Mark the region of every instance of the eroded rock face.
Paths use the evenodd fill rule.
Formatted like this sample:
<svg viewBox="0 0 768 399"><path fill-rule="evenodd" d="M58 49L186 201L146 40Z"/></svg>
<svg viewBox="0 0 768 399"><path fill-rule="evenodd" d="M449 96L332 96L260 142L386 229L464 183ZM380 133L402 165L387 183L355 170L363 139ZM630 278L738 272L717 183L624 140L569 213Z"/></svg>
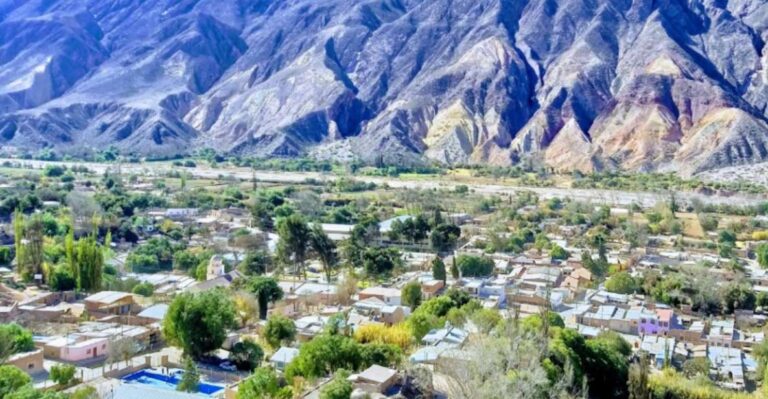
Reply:
<svg viewBox="0 0 768 399"><path fill-rule="evenodd" d="M0 0L0 145L32 150L51 145L64 152L84 152L110 145L139 154L173 155L207 147L230 153L264 156L298 156L406 163L435 161L452 164L483 163L507 165L532 156L559 170L625 169L697 171L768 160L768 3L761 0L525 0L329 0L323 1L217 0Z"/></svg>

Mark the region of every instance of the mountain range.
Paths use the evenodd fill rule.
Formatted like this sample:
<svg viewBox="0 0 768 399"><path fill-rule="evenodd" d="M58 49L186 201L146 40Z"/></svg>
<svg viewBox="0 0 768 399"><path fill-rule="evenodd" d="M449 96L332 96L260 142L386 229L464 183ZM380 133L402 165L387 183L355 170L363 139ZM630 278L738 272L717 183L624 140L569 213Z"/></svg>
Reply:
<svg viewBox="0 0 768 399"><path fill-rule="evenodd" d="M0 151L33 151L49 147L61 153L88 154L115 145L121 152L147 156L172 156L210 147L222 153L266 157L311 156L315 158L408 164L424 163L509 165L530 159L560 170L592 170L676 171L686 174L768 160L768 3L764 0L127 0L0 0Z"/></svg>

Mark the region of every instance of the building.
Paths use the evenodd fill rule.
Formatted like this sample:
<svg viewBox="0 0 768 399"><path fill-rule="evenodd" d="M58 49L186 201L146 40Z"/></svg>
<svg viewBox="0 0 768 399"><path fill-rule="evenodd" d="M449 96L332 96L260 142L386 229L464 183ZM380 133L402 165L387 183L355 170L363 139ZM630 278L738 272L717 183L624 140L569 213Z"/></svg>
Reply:
<svg viewBox="0 0 768 399"><path fill-rule="evenodd" d="M64 337L57 337L46 342L43 342L43 351L46 358L74 362L80 362L85 360L98 358L107 356L109 349L109 338L93 338L78 334Z"/></svg>
<svg viewBox="0 0 768 399"><path fill-rule="evenodd" d="M139 311L139 305L136 303L133 295L129 293L113 291L103 291L96 294L91 295L84 300L86 310L88 314L96 318L112 315L125 315L134 314Z"/></svg>
<svg viewBox="0 0 768 399"><path fill-rule="evenodd" d="M377 298L381 300L388 305L401 305L401 292L399 289L378 286L374 287L370 287L365 289L358 294L360 300L371 298Z"/></svg>
<svg viewBox="0 0 768 399"><path fill-rule="evenodd" d="M45 372L43 351L39 349L28 352L18 353L13 355L8 358L5 364L14 366L24 371L28 374L33 375Z"/></svg>
<svg viewBox="0 0 768 399"><path fill-rule="evenodd" d="M211 280L226 274L225 266L222 257L218 255L213 255L210 259L207 267L206 276L206 280Z"/></svg>
<svg viewBox="0 0 768 399"><path fill-rule="evenodd" d="M284 371L287 366L293 359L299 355L299 349L288 347L281 347L278 351L273 354L269 361L275 369L280 371Z"/></svg>
<svg viewBox="0 0 768 399"><path fill-rule="evenodd" d="M362 390L366 392L375 393L383 393L385 392L397 384L399 380L399 376L396 370L377 365L374 364L359 374L350 376L349 380L353 381L356 389Z"/></svg>

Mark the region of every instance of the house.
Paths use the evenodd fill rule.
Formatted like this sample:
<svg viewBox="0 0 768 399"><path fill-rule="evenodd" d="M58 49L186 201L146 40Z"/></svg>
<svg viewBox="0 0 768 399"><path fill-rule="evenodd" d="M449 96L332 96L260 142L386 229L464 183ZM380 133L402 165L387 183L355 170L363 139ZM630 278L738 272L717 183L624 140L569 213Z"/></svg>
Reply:
<svg viewBox="0 0 768 399"><path fill-rule="evenodd" d="M138 313L137 317L141 322L146 324L157 323L161 323L165 316L168 310L169 305L165 304L156 304L149 307Z"/></svg>
<svg viewBox="0 0 768 399"><path fill-rule="evenodd" d="M649 335L644 337L639 348L650 355L653 361L653 365L658 369L662 369L667 363L671 363L673 355L675 354L676 342L675 338L654 336Z"/></svg>
<svg viewBox="0 0 768 399"><path fill-rule="evenodd" d="M388 305L383 301L375 296L355 302L353 305L353 311L350 315L358 315L365 316L371 322L377 322L389 325L393 325L402 322L411 310L402 306Z"/></svg>
<svg viewBox="0 0 768 399"><path fill-rule="evenodd" d="M735 330L734 325L734 319L728 320L715 320L711 322L708 336L706 338L707 343L711 346L718 347L731 347L733 343Z"/></svg>
<svg viewBox="0 0 768 399"><path fill-rule="evenodd" d="M371 393L383 393L396 385L399 380L399 376L396 370L374 364L359 374L350 376L349 380L355 384L355 388Z"/></svg>
<svg viewBox="0 0 768 399"><path fill-rule="evenodd" d="M45 372L43 351L39 349L28 352L18 353L11 356L6 360L5 364L14 366L24 371L29 375L33 375Z"/></svg>
<svg viewBox="0 0 768 399"><path fill-rule="evenodd" d="M109 350L109 339L104 337L102 338L92 338L82 335L72 335L68 336L55 338L43 343L43 351L46 358L74 362L80 362L88 359L99 358L107 355Z"/></svg>
<svg viewBox="0 0 768 399"><path fill-rule="evenodd" d="M222 257L218 255L213 255L210 259L207 267L206 274L206 280L211 280L226 274L224 262Z"/></svg>
<svg viewBox="0 0 768 399"><path fill-rule="evenodd" d="M423 281L421 284L421 289L424 300L430 299L438 295L445 285L445 283L441 280L431 280L427 281Z"/></svg>
<svg viewBox="0 0 768 399"><path fill-rule="evenodd" d="M358 294L360 300L371 298L377 298L381 300L388 305L401 305L401 292L399 289L378 286L374 287L370 287L365 289Z"/></svg>
<svg viewBox="0 0 768 399"><path fill-rule="evenodd" d="M133 295L129 293L114 291L103 291L92 295L84 299L85 308L89 315L98 318L110 315L126 315L136 313L139 309L139 305L136 303Z"/></svg>
<svg viewBox="0 0 768 399"><path fill-rule="evenodd" d="M452 347L460 347L465 342L469 335L467 332L459 328L448 325L444 328L430 331L429 333L422 338L422 343L426 345Z"/></svg>
<svg viewBox="0 0 768 399"><path fill-rule="evenodd" d="M197 208L169 208L165 210L164 215L167 218L177 220L190 218L194 218L198 215L199 211Z"/></svg>
<svg viewBox="0 0 768 399"><path fill-rule="evenodd" d="M232 271L211 279L204 281L198 283L189 287L189 292L202 292L210 290L219 287L227 288L231 285L233 281L243 276L240 272L236 270L232 270Z"/></svg>
<svg viewBox="0 0 768 399"><path fill-rule="evenodd" d="M329 319L327 316L313 315L305 316L298 319L294 322L296 329L297 338L302 341L307 341L320 334L324 328Z"/></svg>
<svg viewBox="0 0 768 399"><path fill-rule="evenodd" d="M707 355L711 366L714 370L719 380L724 381L724 385L729 388L742 390L745 386L744 354L740 349L725 347L717 347L709 346Z"/></svg>
<svg viewBox="0 0 768 399"><path fill-rule="evenodd" d="M275 369L280 371L284 371L288 364L295 358L299 355L299 349L288 347L281 347L278 351L273 354L269 361Z"/></svg>
<svg viewBox="0 0 768 399"><path fill-rule="evenodd" d="M582 317L582 323L587 326L611 330L627 334L634 334L637 330L637 319L634 314L629 312L625 309L611 305L604 305L598 307L595 311L586 313Z"/></svg>
<svg viewBox="0 0 768 399"><path fill-rule="evenodd" d="M390 219L388 219L379 223L379 231L382 235L386 235L388 233L392 231L392 225L397 221L401 222L401 223L413 218L413 216L407 215L398 216Z"/></svg>

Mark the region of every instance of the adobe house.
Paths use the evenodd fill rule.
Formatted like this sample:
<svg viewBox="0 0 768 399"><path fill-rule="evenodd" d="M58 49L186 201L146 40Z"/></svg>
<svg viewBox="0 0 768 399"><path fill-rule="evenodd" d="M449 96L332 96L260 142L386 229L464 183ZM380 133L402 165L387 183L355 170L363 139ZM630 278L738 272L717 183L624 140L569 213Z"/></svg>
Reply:
<svg viewBox="0 0 768 399"><path fill-rule="evenodd" d="M99 318L111 315L127 315L137 313L140 309L139 305L136 303L133 295L129 293L113 291L103 291L92 295L84 299L85 308L89 315Z"/></svg>
<svg viewBox="0 0 768 399"><path fill-rule="evenodd" d="M43 362L44 360L43 351L39 349L28 352L18 353L13 355L7 360L6 364L15 366L28 374L33 375L44 372Z"/></svg>

